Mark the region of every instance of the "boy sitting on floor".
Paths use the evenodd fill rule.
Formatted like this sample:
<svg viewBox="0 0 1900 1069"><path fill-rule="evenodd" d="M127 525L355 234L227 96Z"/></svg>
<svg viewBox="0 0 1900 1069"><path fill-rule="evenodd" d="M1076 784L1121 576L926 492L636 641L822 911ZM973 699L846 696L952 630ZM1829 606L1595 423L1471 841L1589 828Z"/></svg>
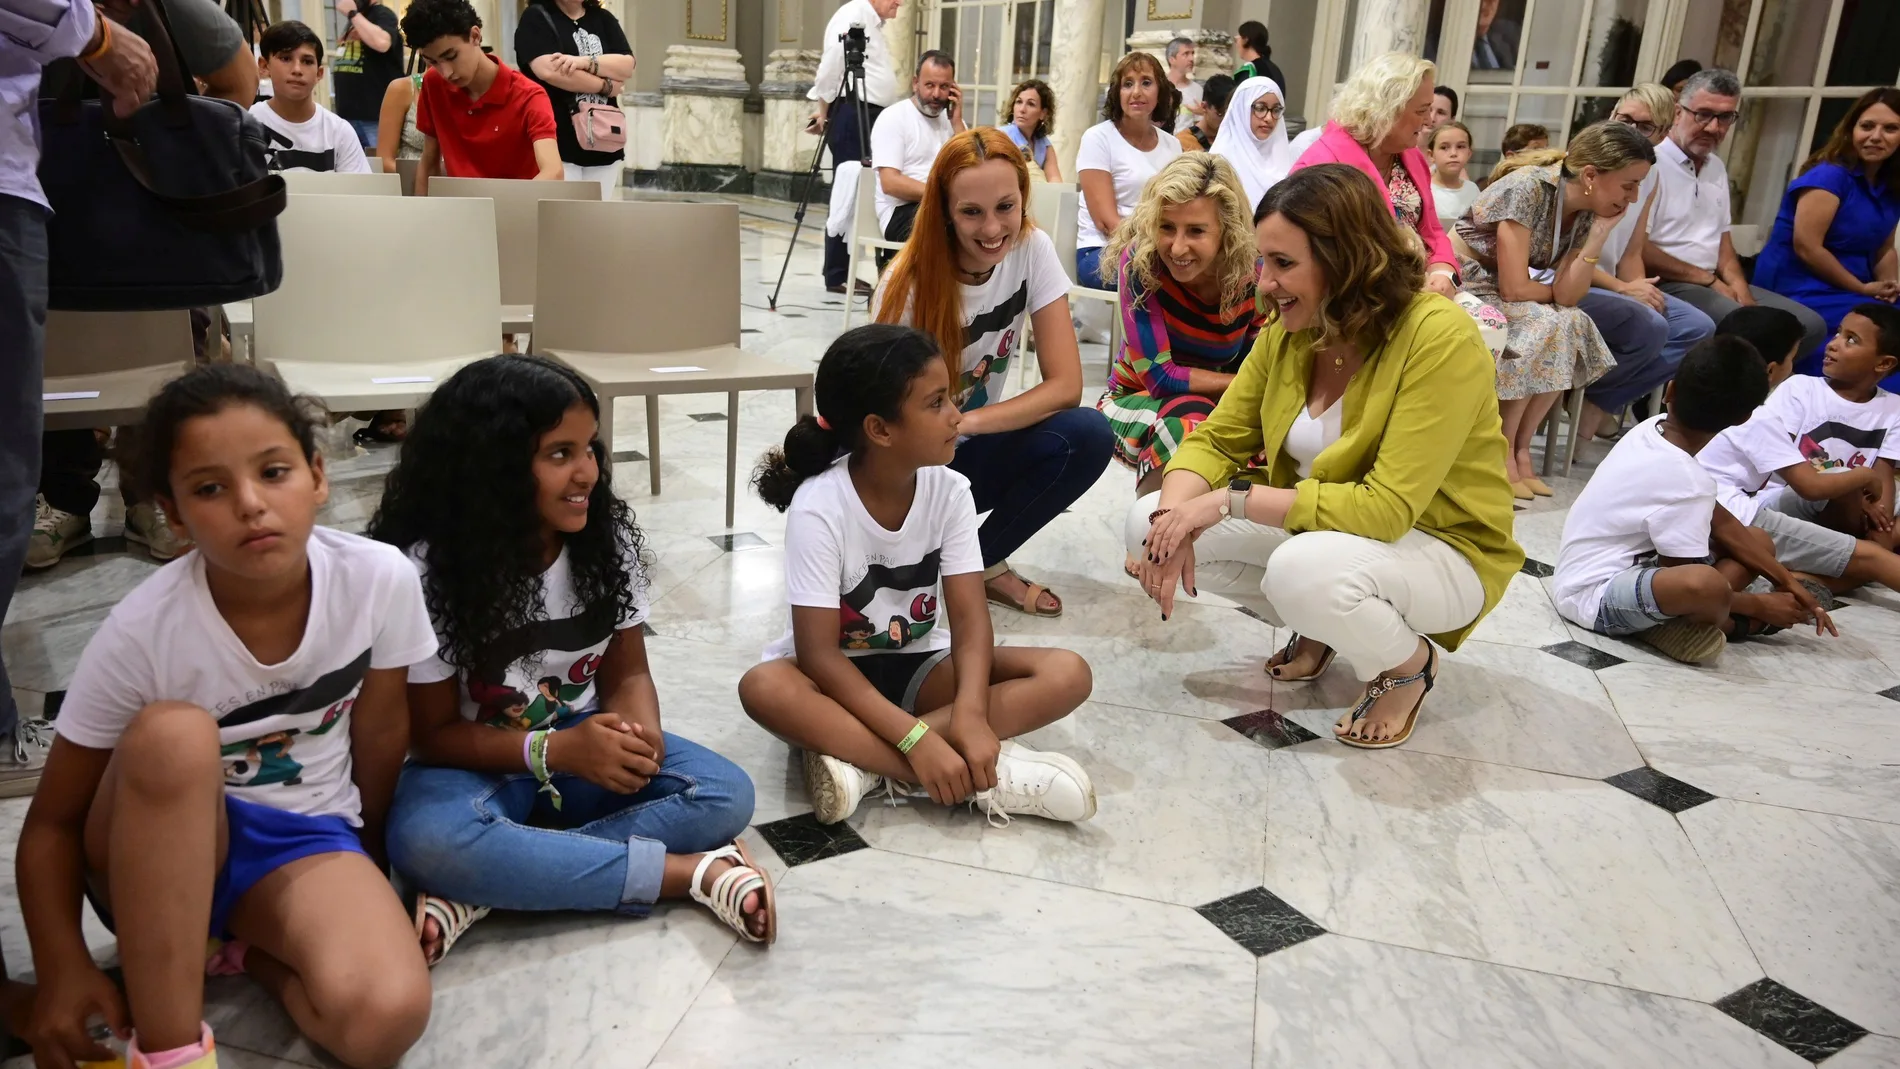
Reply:
<svg viewBox="0 0 1900 1069"><path fill-rule="evenodd" d="M1876 367L1893 367L1893 356L1881 357L1861 338L1881 331L1873 322L1843 324L1842 332L1829 347L1830 380L1789 375L1802 340L1799 320L1784 310L1755 305L1730 312L1717 331L1754 342L1768 364L1771 397L1746 422L1722 432L1696 458L1716 480L1718 502L1740 521L1769 532L1781 563L1837 592L1872 581L1900 590L1900 558L1891 549L1893 476L1888 460L1817 468L1800 444L1802 440L1847 434L1850 445L1874 442L1870 450L1900 449L1900 440L1888 445L1883 417L1861 418L1873 406L1900 402L1871 384L1844 393L1836 380L1857 384ZM1871 537L1856 537L1821 519L1831 513L1859 522ZM1831 420L1833 429L1793 430L1783 419L1800 415L1805 424ZM1854 424L1873 428L1857 430L1839 420L1843 412ZM1881 303L1876 315L1895 312ZM1769 486L1777 474L1785 485Z"/></svg>
<svg viewBox="0 0 1900 1069"><path fill-rule="evenodd" d="M351 173L369 173L369 167L355 131L348 122L313 100L313 92L323 77L323 46L320 38L303 22L288 20L271 25L258 37L260 77L270 79L273 96L252 105L249 112L274 134L267 154L269 170L280 171L301 168L315 171Z"/></svg>
<svg viewBox="0 0 1900 1069"><path fill-rule="evenodd" d="M1572 622L1612 637L1635 635L1676 661L1700 664L1716 658L1730 637L1742 638L1810 620L1819 630L1834 631L1826 612L1776 559L1769 534L1743 525L1716 503L1715 481L1694 458L1721 431L1746 419L1768 393L1766 366L1752 345L1742 339L1717 335L1697 344L1685 357L1664 398L1665 413L1640 423L1617 442L1569 511L1555 572L1554 593L1559 612ZM1786 592L1749 593L1744 590L1758 574Z"/></svg>

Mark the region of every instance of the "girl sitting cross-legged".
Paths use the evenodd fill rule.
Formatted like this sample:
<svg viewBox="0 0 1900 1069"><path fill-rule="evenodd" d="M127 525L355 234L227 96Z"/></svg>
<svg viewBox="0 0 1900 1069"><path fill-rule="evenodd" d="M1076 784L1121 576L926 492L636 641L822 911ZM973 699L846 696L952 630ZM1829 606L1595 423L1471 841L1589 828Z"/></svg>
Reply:
<svg viewBox="0 0 1900 1069"><path fill-rule="evenodd" d="M488 909L610 911L643 917L659 899L693 897L748 941L770 944L776 934L772 886L736 838L752 817L754 792L748 776L724 757L664 730L641 627L647 613L642 536L628 507L613 494L598 428L599 401L582 379L553 361L531 356L499 356L467 365L442 384L418 413L370 530L374 537L407 550L421 577L441 651L408 673L413 761L403 770L390 819L390 854L397 871L417 888L415 930L432 965Z"/></svg>
<svg viewBox="0 0 1900 1069"><path fill-rule="evenodd" d="M820 823L843 821L872 789L886 784L891 793L921 791L941 805L971 801L997 821L1024 814L1064 821L1087 820L1097 807L1090 779L1073 759L1006 740L1062 719L1086 699L1093 683L1087 662L1068 650L994 646L983 586L976 511L968 480L950 468L963 416L951 397L951 364L930 334L891 324L849 330L831 345L816 372L817 417L803 416L761 464L754 481L765 502L788 513L785 546L791 628L740 681L740 698L749 716L803 751L807 788Z"/></svg>

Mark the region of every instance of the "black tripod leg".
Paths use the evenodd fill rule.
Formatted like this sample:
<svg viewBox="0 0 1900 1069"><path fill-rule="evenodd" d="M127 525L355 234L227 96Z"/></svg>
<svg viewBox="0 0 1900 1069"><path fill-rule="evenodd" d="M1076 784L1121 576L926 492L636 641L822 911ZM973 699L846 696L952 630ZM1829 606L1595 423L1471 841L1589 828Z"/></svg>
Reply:
<svg viewBox="0 0 1900 1069"><path fill-rule="evenodd" d="M768 299L768 307L774 311L789 267L789 261L796 247L796 242L806 212L808 208L826 147L825 140L821 137L807 174L803 193L794 214L794 227L775 287Z"/></svg>

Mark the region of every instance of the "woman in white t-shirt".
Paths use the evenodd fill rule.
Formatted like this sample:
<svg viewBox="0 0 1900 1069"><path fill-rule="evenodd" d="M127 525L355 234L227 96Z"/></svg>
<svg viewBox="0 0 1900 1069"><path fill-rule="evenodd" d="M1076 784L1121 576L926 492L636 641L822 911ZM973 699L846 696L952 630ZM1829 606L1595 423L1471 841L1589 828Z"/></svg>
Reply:
<svg viewBox="0 0 1900 1069"><path fill-rule="evenodd" d="M1096 810L1092 785L1076 761L1006 740L1062 719L1088 698L1093 681L1086 661L1068 650L995 645L982 587L977 511L968 481L949 467L965 417L953 402L950 368L932 335L908 327L875 323L846 332L833 343L818 366L814 386L817 416L803 416L761 463L754 481L764 501L787 514L785 550L790 626L740 682L740 701L754 720L803 751L806 784L819 823L841 822L872 789L926 794L940 805L970 802L998 823L1023 814L1064 821L1086 821Z"/></svg>
<svg viewBox="0 0 1900 1069"><path fill-rule="evenodd" d="M1070 284L1048 235L1030 225L1025 210L1029 180L1026 162L1005 134L993 127L958 133L940 151L927 178L910 239L887 272L872 303L878 322L907 324L927 332L952 359L952 400L963 413L962 439L950 466L970 481L979 511L991 513L981 532L987 597L992 601L1031 615L1060 616L1063 603L1055 594L1015 573L1006 559L1089 489L1106 467L1113 448L1113 436L1100 412L1079 407L1083 374L1067 299ZM1001 399L1010 364L1018 352L1026 323L1034 324L1041 383L1008 400Z"/></svg>
<svg viewBox="0 0 1900 1069"><path fill-rule="evenodd" d="M1157 59L1146 52L1133 52L1123 58L1113 69L1103 107L1104 120L1083 133L1076 160L1079 187L1077 277L1084 285L1113 288L1113 265L1103 275L1100 252L1123 219L1134 210L1146 182L1182 150L1178 139L1169 131L1179 104L1179 93L1168 80Z"/></svg>
<svg viewBox="0 0 1900 1069"><path fill-rule="evenodd" d="M416 417L370 533L408 552L422 578L441 651L408 673L413 762L403 771L390 816L390 861L419 892L414 926L432 965L488 909L606 911L644 917L661 898L699 900L745 940L770 945L776 934L773 887L737 840L753 813L754 787L745 772L718 754L663 729L642 626L646 616L643 538L626 504L613 494L598 431L598 400L578 374L540 356L498 356L466 365L441 385Z"/></svg>
<svg viewBox="0 0 1900 1069"><path fill-rule="evenodd" d="M211 1029L202 1022L202 975L248 972L279 1000L308 1039L348 1065L394 1065L425 1030L432 998L426 969L410 946L411 924L382 870L383 821L406 745L403 679L436 649L419 583L397 551L314 523L328 490L311 412L276 379L246 365L216 364L195 369L161 387L142 418L144 481L197 548L152 574L114 608L81 656L56 724L57 735L20 835L20 891L39 982L35 1040L41 1060L105 1060L111 1055L87 1039L89 1015L128 1022L127 1001L140 1008L130 1062L202 1069L215 1065ZM119 941L126 995L99 970L80 927L82 890Z"/></svg>

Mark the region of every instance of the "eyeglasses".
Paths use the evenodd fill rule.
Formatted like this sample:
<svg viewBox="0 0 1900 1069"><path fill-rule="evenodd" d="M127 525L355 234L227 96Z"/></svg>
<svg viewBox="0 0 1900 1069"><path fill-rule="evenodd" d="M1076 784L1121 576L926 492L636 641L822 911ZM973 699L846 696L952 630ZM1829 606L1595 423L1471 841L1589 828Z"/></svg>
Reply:
<svg viewBox="0 0 1900 1069"><path fill-rule="evenodd" d="M1648 121L1638 121L1631 118L1627 115L1619 112L1612 115L1614 120L1631 127L1637 132L1646 138L1653 137L1659 128L1656 123Z"/></svg>
<svg viewBox="0 0 1900 1069"><path fill-rule="evenodd" d="M1250 109L1252 114L1259 116L1270 116L1277 119L1283 115L1285 109L1283 105L1268 105L1262 102L1255 102Z"/></svg>
<svg viewBox="0 0 1900 1069"><path fill-rule="evenodd" d="M1712 126L1728 127L1733 125L1741 117L1738 111L1716 112L1698 109L1683 109L1701 126Z"/></svg>

